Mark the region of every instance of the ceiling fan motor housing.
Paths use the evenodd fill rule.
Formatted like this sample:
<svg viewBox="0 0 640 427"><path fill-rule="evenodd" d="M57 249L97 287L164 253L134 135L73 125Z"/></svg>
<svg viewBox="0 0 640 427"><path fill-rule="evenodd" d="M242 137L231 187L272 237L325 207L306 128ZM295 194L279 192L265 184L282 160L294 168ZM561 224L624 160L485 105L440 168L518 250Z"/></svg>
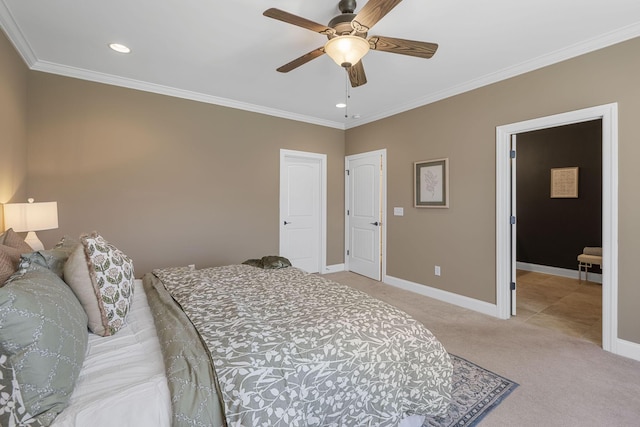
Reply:
<svg viewBox="0 0 640 427"><path fill-rule="evenodd" d="M356 7L356 0L341 0L338 5L339 10L342 11L340 15L336 16L329 22L327 26L335 30L337 34L328 37L330 38L342 35L352 34L354 29L350 23L355 19L356 15L354 12ZM361 37L366 37L368 33L355 33L354 35Z"/></svg>
<svg viewBox="0 0 640 427"><path fill-rule="evenodd" d="M354 13L356 6L356 0L340 0L339 4L338 5L339 10L343 13Z"/></svg>

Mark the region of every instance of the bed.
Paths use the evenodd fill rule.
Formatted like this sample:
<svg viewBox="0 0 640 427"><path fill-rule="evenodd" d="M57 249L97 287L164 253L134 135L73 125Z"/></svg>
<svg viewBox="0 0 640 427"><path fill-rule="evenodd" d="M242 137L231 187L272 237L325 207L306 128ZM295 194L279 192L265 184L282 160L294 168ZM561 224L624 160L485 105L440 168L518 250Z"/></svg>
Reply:
<svg viewBox="0 0 640 427"><path fill-rule="evenodd" d="M361 292L292 267L260 268L249 265L234 265L196 270L188 267L158 269L144 275L143 280L133 280L119 292L105 291L114 300L113 311L102 309L102 323L94 318L72 283L72 253L91 256L86 244L93 238L94 247L118 251L97 235L81 240L84 250L77 249L78 242L61 242L53 252L23 255L21 266L1 290L14 296L0 298L0 380L0 420L32 425L75 426L135 425L140 426L354 426L421 426L425 417L445 414L451 397L451 360L441 344L426 328L404 313ZM51 375L43 371L42 379L30 383L21 380L14 344L7 338L7 330L26 319L11 323L10 315L23 309L9 308L6 301L17 301L19 293L31 287L39 297L37 318L56 317L52 324L70 324L38 354L52 355ZM120 277L126 276L128 258L120 253L101 270L107 281L117 276L112 269L120 261ZM56 389L61 398L52 402L48 396L33 405L33 388L39 387L39 381L47 381L47 389ZM86 332L87 325L102 331L104 336ZM45 302L55 301L54 308L44 314ZM92 281L100 282L101 275L94 271ZM64 353L71 346L77 358ZM33 330L48 326L46 321ZM84 327L85 340L78 331Z"/></svg>

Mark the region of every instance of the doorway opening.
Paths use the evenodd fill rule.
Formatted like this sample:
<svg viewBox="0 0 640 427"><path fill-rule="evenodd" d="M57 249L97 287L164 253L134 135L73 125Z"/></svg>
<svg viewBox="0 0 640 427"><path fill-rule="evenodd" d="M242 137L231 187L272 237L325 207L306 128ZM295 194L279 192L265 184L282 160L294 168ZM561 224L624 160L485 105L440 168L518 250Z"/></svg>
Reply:
<svg viewBox="0 0 640 427"><path fill-rule="evenodd" d="M618 292L618 182L617 178L618 162L618 124L617 103L604 105L497 127L496 133L496 297L498 317L505 319L511 318L511 301L515 298L516 286L512 285L515 280L515 245L512 241L512 237L515 233L516 218L512 218L511 206L513 187L511 176L512 172L511 142L514 135L526 132L594 120L602 119L602 242L603 260L602 283L602 346L606 350L617 354Z"/></svg>
<svg viewBox="0 0 640 427"><path fill-rule="evenodd" d="M600 346L602 341L602 294L600 268L593 264L587 280L580 281L577 272L577 257L585 247L597 248L602 246L602 121L599 119L517 134L516 141L516 247L517 320L529 323L588 340Z"/></svg>

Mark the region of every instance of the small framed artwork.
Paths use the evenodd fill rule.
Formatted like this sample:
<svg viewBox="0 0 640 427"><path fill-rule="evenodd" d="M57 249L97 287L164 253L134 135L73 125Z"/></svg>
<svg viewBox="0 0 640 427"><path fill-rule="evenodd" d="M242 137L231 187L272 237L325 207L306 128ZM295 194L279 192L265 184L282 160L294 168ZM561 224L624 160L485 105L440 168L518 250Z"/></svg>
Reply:
<svg viewBox="0 0 640 427"><path fill-rule="evenodd" d="M449 208L449 171L448 158L414 162L414 207L419 208Z"/></svg>
<svg viewBox="0 0 640 427"><path fill-rule="evenodd" d="M550 198L578 198L578 187L579 167L567 167L563 168L551 168L551 181Z"/></svg>

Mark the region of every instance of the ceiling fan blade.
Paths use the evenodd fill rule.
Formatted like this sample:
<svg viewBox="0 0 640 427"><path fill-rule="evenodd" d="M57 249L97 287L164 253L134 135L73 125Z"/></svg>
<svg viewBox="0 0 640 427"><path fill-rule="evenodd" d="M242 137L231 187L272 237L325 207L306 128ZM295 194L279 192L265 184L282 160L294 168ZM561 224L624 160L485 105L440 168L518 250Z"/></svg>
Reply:
<svg viewBox="0 0 640 427"><path fill-rule="evenodd" d="M324 46L314 50L278 68L277 71L284 73L286 73L324 54Z"/></svg>
<svg viewBox="0 0 640 427"><path fill-rule="evenodd" d="M370 48L375 50L424 58L431 58L435 53L439 44L387 37L379 36L373 36L369 38Z"/></svg>
<svg viewBox="0 0 640 427"><path fill-rule="evenodd" d="M347 69L350 81L352 87L356 87L361 86L367 83L366 76L363 65L361 59L359 62L352 66Z"/></svg>
<svg viewBox="0 0 640 427"><path fill-rule="evenodd" d="M292 14L276 8L271 8L263 12L264 16L278 20L304 28L325 35L331 35L335 34L335 30L329 27Z"/></svg>
<svg viewBox="0 0 640 427"><path fill-rule="evenodd" d="M403 0L369 0L351 22L352 28L359 33L365 33L396 6Z"/></svg>

